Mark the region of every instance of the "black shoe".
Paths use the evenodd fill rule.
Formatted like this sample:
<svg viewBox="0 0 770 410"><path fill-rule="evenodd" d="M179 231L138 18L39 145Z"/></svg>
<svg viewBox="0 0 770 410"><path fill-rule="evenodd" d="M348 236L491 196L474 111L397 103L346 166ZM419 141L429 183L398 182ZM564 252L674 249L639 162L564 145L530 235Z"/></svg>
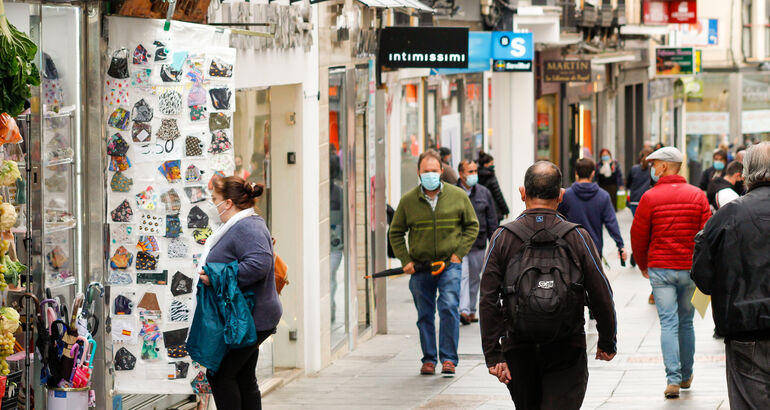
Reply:
<svg viewBox="0 0 770 410"><path fill-rule="evenodd" d="M636 263L633 253L632 253L630 257L630 263L632 267L636 267Z"/></svg>
<svg viewBox="0 0 770 410"><path fill-rule="evenodd" d="M461 324L465 325L469 325L471 322L469 315L464 313L461 313L460 316L460 320Z"/></svg>

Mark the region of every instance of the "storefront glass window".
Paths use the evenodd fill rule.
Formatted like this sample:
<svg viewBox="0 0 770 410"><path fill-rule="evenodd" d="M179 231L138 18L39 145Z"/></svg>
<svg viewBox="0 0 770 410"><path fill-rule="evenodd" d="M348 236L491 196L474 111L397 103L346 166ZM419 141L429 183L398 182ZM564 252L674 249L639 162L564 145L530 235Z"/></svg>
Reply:
<svg viewBox="0 0 770 410"><path fill-rule="evenodd" d="M730 119L728 103L729 76L725 75L703 75L692 85L685 85L686 99L686 147L688 162L689 182L697 184L703 170L711 166L713 152L723 142L727 143L730 130Z"/></svg>
<svg viewBox="0 0 770 410"><path fill-rule="evenodd" d="M483 94L482 90L483 82L481 74L475 74L466 76L464 91L462 145L462 158L453 158L454 162L459 163L459 159L476 159L483 146Z"/></svg>
<svg viewBox="0 0 770 410"><path fill-rule="evenodd" d="M743 138L740 143L746 145L770 140L770 74L744 74L743 79L743 108L741 125Z"/></svg>
<svg viewBox="0 0 770 410"><path fill-rule="evenodd" d="M420 139L420 111L419 100L420 84L405 84L402 88L402 94L401 98L402 104L401 110L402 144L401 167L401 190L402 195L414 188L418 181L417 170L417 160L423 149Z"/></svg>
<svg viewBox="0 0 770 410"><path fill-rule="evenodd" d="M330 220L330 287L331 309L331 344L333 349L345 340L347 333L347 283L349 264L345 257L347 242L347 230L346 213L348 199L346 193L347 174L346 170L347 158L347 120L345 80L345 71L329 71L329 120Z"/></svg>
<svg viewBox="0 0 770 410"><path fill-rule="evenodd" d="M558 164L558 148L557 131L558 127L557 120L557 100L555 95L546 95L537 100L537 119L536 117L537 124L536 159L550 161Z"/></svg>

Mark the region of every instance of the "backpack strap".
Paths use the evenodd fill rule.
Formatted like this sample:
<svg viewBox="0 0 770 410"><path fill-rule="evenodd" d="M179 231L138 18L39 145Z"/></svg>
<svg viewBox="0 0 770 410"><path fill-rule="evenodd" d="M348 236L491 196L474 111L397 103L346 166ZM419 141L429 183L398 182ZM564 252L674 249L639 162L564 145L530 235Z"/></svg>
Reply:
<svg viewBox="0 0 770 410"><path fill-rule="evenodd" d="M560 222L548 228L548 231L557 236L558 238L563 239L570 232L574 229L581 227L581 225L565 221L558 220Z"/></svg>
<svg viewBox="0 0 770 410"><path fill-rule="evenodd" d="M519 239L526 243L537 233L526 226L522 223L518 221L514 221L504 225L502 227L510 231L516 235Z"/></svg>

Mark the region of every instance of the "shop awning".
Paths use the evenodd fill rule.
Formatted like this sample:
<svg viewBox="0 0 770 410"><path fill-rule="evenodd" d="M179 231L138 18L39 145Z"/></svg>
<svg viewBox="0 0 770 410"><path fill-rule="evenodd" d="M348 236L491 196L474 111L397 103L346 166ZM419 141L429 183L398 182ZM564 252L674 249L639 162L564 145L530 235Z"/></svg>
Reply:
<svg viewBox="0 0 770 410"><path fill-rule="evenodd" d="M383 8L411 8L427 12L435 13L434 9L424 4L418 0L357 0L368 7Z"/></svg>

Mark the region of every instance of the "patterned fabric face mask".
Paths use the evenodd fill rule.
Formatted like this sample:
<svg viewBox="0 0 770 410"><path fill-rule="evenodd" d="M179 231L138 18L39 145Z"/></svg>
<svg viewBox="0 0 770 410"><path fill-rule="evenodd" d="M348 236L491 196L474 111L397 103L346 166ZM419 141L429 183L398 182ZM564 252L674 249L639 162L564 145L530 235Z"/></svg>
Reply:
<svg viewBox="0 0 770 410"><path fill-rule="evenodd" d="M159 41L154 41L153 44L156 48L155 53L155 62L157 62L166 61L168 57L169 51L165 46L165 44Z"/></svg>
<svg viewBox="0 0 770 410"><path fill-rule="evenodd" d="M130 267L132 263L133 259L133 254L129 252L124 246L120 246L115 252L115 254L111 257L110 262L110 267L113 269L119 269L124 270Z"/></svg>
<svg viewBox="0 0 770 410"><path fill-rule="evenodd" d="M206 91L202 86L198 84L194 84L190 90L188 94L188 106L192 107L193 106L202 106L206 105Z"/></svg>
<svg viewBox="0 0 770 410"><path fill-rule="evenodd" d="M163 219L159 216L151 214L142 214L139 226L137 227L138 233L145 235L161 235L163 231L162 227Z"/></svg>
<svg viewBox="0 0 770 410"><path fill-rule="evenodd" d="M128 57L129 53L127 48L120 48L113 53L110 65L107 74L113 78L118 79L125 79L129 77L128 70Z"/></svg>
<svg viewBox="0 0 770 410"><path fill-rule="evenodd" d="M111 156L116 156L120 157L125 156L129 148L128 144L119 133L116 133L111 136L107 145L107 154Z"/></svg>
<svg viewBox="0 0 770 410"><path fill-rule="evenodd" d="M206 200L207 196L206 192L202 186L194 186L190 187L185 187L184 189L187 196L191 203L197 203Z"/></svg>
<svg viewBox="0 0 770 410"><path fill-rule="evenodd" d="M159 252L159 247L156 238L153 236L140 236L139 240L137 243L136 248L141 251L148 252Z"/></svg>
<svg viewBox="0 0 770 410"><path fill-rule="evenodd" d="M203 145L200 139L196 137L192 136L187 136L185 140L185 155L189 157L197 157L203 155Z"/></svg>
<svg viewBox="0 0 770 410"><path fill-rule="evenodd" d="M227 78L232 77L232 71L233 67L232 64L228 64L218 58L214 58L210 64L209 75L212 77L220 77Z"/></svg>
<svg viewBox="0 0 770 410"><path fill-rule="evenodd" d="M168 254L169 258L175 259L182 258L186 258L188 254L188 247L184 240L178 238L174 238L169 243L168 250Z"/></svg>
<svg viewBox="0 0 770 410"><path fill-rule="evenodd" d="M153 117L153 110L147 102L142 97L134 106L132 112L132 118L134 122L150 122Z"/></svg>
<svg viewBox="0 0 770 410"><path fill-rule="evenodd" d="M145 271L150 270L155 270L157 265L157 258L148 252L141 251L136 254L136 269Z"/></svg>
<svg viewBox="0 0 770 410"><path fill-rule="evenodd" d="M147 89L151 86L150 82L150 78L152 74L152 68L143 68L132 71L131 84L132 86L143 89Z"/></svg>
<svg viewBox="0 0 770 410"><path fill-rule="evenodd" d="M116 270L112 270L108 279L107 283L111 285L129 285L133 283L130 273L123 271Z"/></svg>
<svg viewBox="0 0 770 410"><path fill-rule="evenodd" d="M150 57L151 57L148 52L146 48L140 43L135 49L133 55L133 64L140 65L147 64Z"/></svg>
<svg viewBox="0 0 770 410"><path fill-rule="evenodd" d="M188 294L192 293L193 284L193 280L189 277L178 271L173 275L171 282L171 288L170 290L173 296L179 296L184 294Z"/></svg>
<svg viewBox="0 0 770 410"><path fill-rule="evenodd" d="M204 228L208 226L209 220L208 216L201 208L197 206L193 206L190 211L188 215L187 220L188 228Z"/></svg>
<svg viewBox="0 0 770 410"><path fill-rule="evenodd" d="M128 178L121 172L116 172L112 177L110 184L111 188L113 192L129 192L133 183L132 179Z"/></svg>
<svg viewBox="0 0 770 410"><path fill-rule="evenodd" d="M217 130L212 133L211 142L207 152L214 154L218 154L226 152L227 150L231 149L231 144L224 130Z"/></svg>
<svg viewBox="0 0 770 410"><path fill-rule="evenodd" d="M170 238L178 238L182 232L182 227L180 219L178 215L166 215L166 232L165 237Z"/></svg>
<svg viewBox="0 0 770 410"><path fill-rule="evenodd" d="M190 318L189 319L190 308L189 303L183 302L177 299L173 299L171 303L170 312L170 317L172 322L188 322Z"/></svg>
<svg viewBox="0 0 770 410"><path fill-rule="evenodd" d="M128 200L124 200L118 207L111 212L111 217L113 222L130 222L132 218L133 214L130 204Z"/></svg>
<svg viewBox="0 0 770 410"><path fill-rule="evenodd" d="M148 186L144 191L137 194L136 196L136 200L138 208L151 211L156 209L158 197L157 194L152 186Z"/></svg>
<svg viewBox="0 0 770 410"><path fill-rule="evenodd" d="M212 101L212 106L217 110L230 110L230 100L233 93L227 88L213 88L208 91Z"/></svg>
<svg viewBox="0 0 770 410"><path fill-rule="evenodd" d="M141 143L148 142L151 138L152 129L151 124L147 123L134 123L132 126L132 138L133 142Z"/></svg>
<svg viewBox="0 0 770 410"><path fill-rule="evenodd" d="M180 82L181 78L182 70L174 70L172 66L164 64L161 68L160 76L163 82Z"/></svg>
<svg viewBox="0 0 770 410"><path fill-rule="evenodd" d="M206 228L194 230L193 235L196 242L201 245L205 245L206 241L208 238L213 232L211 228L210 227L206 227Z"/></svg>
<svg viewBox="0 0 770 410"><path fill-rule="evenodd" d="M190 121L195 122L205 120L207 108L201 105L189 106Z"/></svg>
<svg viewBox="0 0 770 410"><path fill-rule="evenodd" d="M180 197L175 189L173 188L166 192L161 195L161 201L164 205L166 213L171 214L178 214L181 208L181 202Z"/></svg>
<svg viewBox="0 0 770 410"><path fill-rule="evenodd" d="M135 366L136 362L136 357L124 347L121 347L117 352L115 356L114 364L116 371L126 371L133 370Z"/></svg>
<svg viewBox="0 0 770 410"><path fill-rule="evenodd" d="M104 91L104 97L106 105L112 106L129 105L129 80L114 79L109 77L105 78Z"/></svg>
<svg viewBox="0 0 770 410"><path fill-rule="evenodd" d="M130 117L130 113L126 109L119 107L111 114L108 120L108 125L114 128L122 130L127 130Z"/></svg>
<svg viewBox="0 0 770 410"><path fill-rule="evenodd" d="M127 156L111 156L109 160L110 161L109 166L109 170L114 172L121 171L126 171L131 167L131 163Z"/></svg>
<svg viewBox="0 0 770 410"><path fill-rule="evenodd" d="M133 237L132 233L133 231L133 227L129 225L121 225L111 224L110 227L110 233L111 243L115 244L122 243L129 243L133 241Z"/></svg>
<svg viewBox="0 0 770 410"><path fill-rule="evenodd" d="M158 139L163 140L175 140L181 136L178 128L176 119L161 119L161 125L156 135Z"/></svg>
<svg viewBox="0 0 770 410"><path fill-rule="evenodd" d="M170 160L172 161L167 161L157 169L164 175L169 183L174 183L181 180L181 170L180 168L181 164L181 160Z"/></svg>
<svg viewBox="0 0 770 410"><path fill-rule="evenodd" d="M168 90L161 93L158 98L158 104L159 110L162 114L167 115L177 115L181 112L182 102L182 97L180 93L176 91L172 90Z"/></svg>
<svg viewBox="0 0 770 410"><path fill-rule="evenodd" d="M189 165L186 171L185 176L185 181L188 183L196 183L201 181L202 170L201 172L196 165Z"/></svg>
<svg viewBox="0 0 770 410"><path fill-rule="evenodd" d="M212 114L212 115L209 119L209 127L211 131L229 129L231 120L230 116L220 112Z"/></svg>

